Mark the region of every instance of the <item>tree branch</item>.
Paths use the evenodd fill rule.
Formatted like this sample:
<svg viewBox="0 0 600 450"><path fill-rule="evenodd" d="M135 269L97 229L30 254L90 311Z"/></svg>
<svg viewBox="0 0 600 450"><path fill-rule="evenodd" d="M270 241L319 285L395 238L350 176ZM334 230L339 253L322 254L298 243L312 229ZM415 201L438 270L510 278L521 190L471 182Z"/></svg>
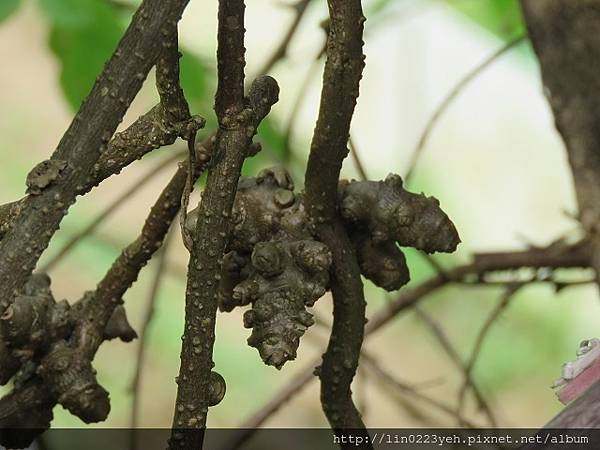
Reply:
<svg viewBox="0 0 600 450"><path fill-rule="evenodd" d="M438 274L413 288L404 289L396 299L371 317L365 330L365 339L369 337L396 318L398 314L408 310L428 295L449 284L470 277L480 280L488 273L499 271L515 270L525 267L534 269L543 268L583 268L590 267L591 261L591 250L589 245L585 240L572 245L562 246L552 246L545 248L535 248L522 251L480 254L476 255L473 262L450 269L444 275ZM250 437L253 428L260 426L286 402L303 390L313 378L312 375L318 359L310 363L292 379L288 385L284 386L273 399L261 408L250 418L243 423L245 430L236 435L234 442L242 442Z"/></svg>
<svg viewBox="0 0 600 450"><path fill-rule="evenodd" d="M88 225L78 232L69 238L68 242L39 269L40 272L46 272L52 268L79 243L83 239L93 233L95 229L111 215L135 193L153 179L156 174L165 168L174 161L181 158L182 153L175 153L159 163L147 172L128 189L121 194L111 203Z"/></svg>
<svg viewBox="0 0 600 450"><path fill-rule="evenodd" d="M0 312L4 311L11 302L14 295L21 289L66 213L78 194L90 183L90 176L115 130L161 51L161 46L156 44L157 38L168 23L177 22L189 0L145 0L134 16L130 25L91 91L49 161L40 164L28 175L28 184L31 195L25 201L20 213L0 243ZM23 251L24 242L27 248Z"/></svg>
<svg viewBox="0 0 600 450"><path fill-rule="evenodd" d="M485 70L507 52L525 40L525 36L519 36L504 45L466 74L448 93L437 107L427 123L412 154L404 179L405 183L408 183L412 176L419 159L426 145L433 130L448 108L464 90L467 87Z"/></svg>
<svg viewBox="0 0 600 450"><path fill-rule="evenodd" d="M289 5L294 11L294 17L287 30L283 38L271 56L264 64L258 72L259 75L266 75L276 64L276 63L286 57L290 43L294 37L311 1L312 0L297 0L295 4Z"/></svg>
<svg viewBox="0 0 600 450"><path fill-rule="evenodd" d="M215 333L218 283L223 253L228 239L230 217L243 162L258 125L278 99L279 88L271 77L263 77L256 80L251 87L248 99L244 99L244 32L244 0L220 0L218 18L218 82L215 103L215 110L219 124L211 167L198 211L198 220L192 237L193 241L188 271L188 279L186 292L185 325L175 411L169 449L201 449L208 407L213 405L210 397L212 380L220 375L210 371L214 365L212 356Z"/></svg>
<svg viewBox="0 0 600 450"><path fill-rule="evenodd" d="M137 450L138 446L136 429L138 428L139 414L139 408L141 400L141 393L140 384L142 377L146 353L147 337L147 333L154 316L157 299L165 271L167 256L167 252L174 233L172 228L166 236L160 251L153 278L142 323L139 334L139 340L136 357L134 375L132 380L130 389L132 398L130 421L131 434L130 435L130 450Z"/></svg>
<svg viewBox="0 0 600 450"><path fill-rule="evenodd" d="M116 307L122 303L124 294L137 278L139 273L160 246L168 229L179 209L179 200L182 194L188 171L186 165L182 163L153 206L139 237L128 246L113 264L94 292L88 293L71 307L77 319L77 328L72 332L73 349L79 355L77 359L90 363L102 341L106 338L104 334L108 320L112 315ZM22 419L33 414L42 420L34 422L36 430L24 435L24 439L32 439L46 428L52 418L52 409L59 400L52 393L52 386L39 376L34 376L21 383L16 383L12 392L0 399L0 428L7 428L28 426ZM207 140L200 148L205 152L198 156L199 165L195 170L200 173L206 165L212 148L211 141ZM10 435L0 435L3 444L14 437ZM42 358L40 365L49 359L51 354ZM23 432L19 429L17 435Z"/></svg>
<svg viewBox="0 0 600 450"><path fill-rule="evenodd" d="M363 43L362 39L364 19L360 0L328 0L330 25L326 51L327 57L324 73L319 114L313 137L305 178L307 210L316 235L330 250L333 256L333 264L331 286L334 302L334 317L331 336L320 372L321 386L321 400L324 411L334 431L353 428L366 431L360 415L352 401L351 384L357 368L363 338L365 303L360 270L353 247L343 226L337 210L337 185L343 160L348 154L347 145L351 121L359 92L359 84L364 66ZM364 448L371 448L370 444Z"/></svg>
<svg viewBox="0 0 600 450"><path fill-rule="evenodd" d="M600 35L597 30L600 19L600 4L593 0L584 0L573 2L566 0L522 0L523 11L531 42L539 60L545 91L554 115L557 128L564 140L574 181L579 209L579 218L594 247L594 266L600 284L600 132L596 122L600 116L600 80L597 75L597 62L600 58Z"/></svg>

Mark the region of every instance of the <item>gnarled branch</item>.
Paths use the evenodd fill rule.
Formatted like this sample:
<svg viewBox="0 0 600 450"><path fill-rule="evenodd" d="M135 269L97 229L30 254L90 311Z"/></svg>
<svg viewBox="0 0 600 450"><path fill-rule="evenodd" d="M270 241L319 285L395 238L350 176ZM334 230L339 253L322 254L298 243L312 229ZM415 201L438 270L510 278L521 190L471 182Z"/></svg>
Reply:
<svg viewBox="0 0 600 450"><path fill-rule="evenodd" d="M363 43L362 39L364 19L360 0L328 0L330 25L326 51L327 57L324 73L319 114L313 137L305 178L307 211L316 235L331 251L333 258L331 288L334 301L334 318L331 337L320 371L321 385L321 400L326 416L334 430L359 429L366 430L352 399L351 384L357 368L363 336L365 303L359 265L355 253L337 210L337 185L342 163L348 152L347 145L351 121L359 92L359 84L364 66Z"/></svg>

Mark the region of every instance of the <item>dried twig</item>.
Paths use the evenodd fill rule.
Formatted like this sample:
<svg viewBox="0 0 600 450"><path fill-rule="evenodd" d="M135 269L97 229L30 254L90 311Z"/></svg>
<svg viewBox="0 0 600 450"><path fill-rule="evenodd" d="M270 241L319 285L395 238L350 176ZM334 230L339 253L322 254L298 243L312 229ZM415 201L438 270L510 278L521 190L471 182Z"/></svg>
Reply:
<svg viewBox="0 0 600 450"><path fill-rule="evenodd" d="M431 116L426 125L412 154L404 180L408 182L412 176L415 168L432 131L448 108L464 89L484 71L489 66L507 52L525 40L526 36L520 36L508 42L465 75L447 94Z"/></svg>
<svg viewBox="0 0 600 450"><path fill-rule="evenodd" d="M362 359L366 362L373 373L387 384L393 387L404 395L411 397L423 403L433 407L453 417L459 417L460 421L473 429L477 427L467 419L457 414L456 409L436 399L422 393L407 383L401 381L383 369L381 367L374 358L364 353L362 353Z"/></svg>
<svg viewBox="0 0 600 450"><path fill-rule="evenodd" d="M312 0L297 0L297 2L289 6L294 10L294 16L286 32L273 53L260 69L258 71L259 76L268 74L279 61L286 57L289 46L294 37L311 1Z"/></svg>
<svg viewBox="0 0 600 450"><path fill-rule="evenodd" d="M497 426L495 418L491 409L484 397L478 385L473 378L471 373L466 370L466 366L463 362L460 356L448 338L440 325L417 305L413 308L417 315L430 329L444 350L452 361L463 374L466 386L472 390L480 408L484 410L489 420L490 426L495 427Z"/></svg>
<svg viewBox="0 0 600 450"><path fill-rule="evenodd" d="M166 236L160 251L150 289L145 311L139 333L139 339L135 363L134 375L131 383L130 390L132 397L132 403L130 423L131 432L130 437L130 450L134 450L138 448L138 444L136 438L136 429L138 426L139 417L140 391L140 385L144 363L147 340L147 332L154 316L155 306L163 277L165 273L165 269L170 239L172 238L173 230L171 230Z"/></svg>
<svg viewBox="0 0 600 450"><path fill-rule="evenodd" d="M464 381L459 391L458 398L458 405L457 409L459 413L459 421L463 411L466 398L466 394L469 386L473 387L472 378L472 373L482 348L484 342L492 326L501 314L508 306L511 300L518 289L524 285L521 283L517 283L508 288L503 295L499 303L486 320L477 336L474 347L470 357L464 367Z"/></svg>

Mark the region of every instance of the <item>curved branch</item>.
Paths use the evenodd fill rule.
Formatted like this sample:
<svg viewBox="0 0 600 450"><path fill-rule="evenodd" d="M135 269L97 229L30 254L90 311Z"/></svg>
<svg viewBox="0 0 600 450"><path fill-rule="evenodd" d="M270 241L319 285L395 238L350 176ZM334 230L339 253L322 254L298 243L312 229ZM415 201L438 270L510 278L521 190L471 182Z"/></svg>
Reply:
<svg viewBox="0 0 600 450"><path fill-rule="evenodd" d="M333 263L331 286L334 302L334 317L331 336L319 375L321 380L321 400L324 411L334 431L350 429L366 430L359 413L352 400L351 384L357 369L364 329L365 303L360 271L354 250L337 212L337 186L342 162L348 154L347 145L351 121L359 92L359 84L364 66L363 43L362 39L364 19L360 0L328 0L330 25L326 51L327 57L324 73L319 114L313 137L305 178L306 194L306 207L316 235L332 251Z"/></svg>
<svg viewBox="0 0 600 450"><path fill-rule="evenodd" d="M440 119L449 107L465 88L485 70L503 55L526 39L526 36L519 36L508 42L495 52L471 70L451 89L438 106L428 121L412 154L404 180L407 184L412 176L415 168L428 140L431 133Z"/></svg>
<svg viewBox="0 0 600 450"><path fill-rule="evenodd" d="M403 290L397 298L377 312L369 321L365 330L365 339L369 337L396 318L398 314L408 310L428 295L449 284L462 281L467 277L483 278L486 274L498 271L515 270L525 267L534 269L543 268L586 268L591 266L591 249L588 242L582 241L575 244L562 247L551 246L546 248L536 248L523 251L477 254L473 262L453 268L442 274L436 275L413 288ZM254 414L244 425L260 426L286 402L304 389L313 378L314 366L318 363L318 359L308 365L293 378L291 382L284 386L274 398ZM236 435L236 442L241 442L249 438L252 433L252 429L248 428Z"/></svg>

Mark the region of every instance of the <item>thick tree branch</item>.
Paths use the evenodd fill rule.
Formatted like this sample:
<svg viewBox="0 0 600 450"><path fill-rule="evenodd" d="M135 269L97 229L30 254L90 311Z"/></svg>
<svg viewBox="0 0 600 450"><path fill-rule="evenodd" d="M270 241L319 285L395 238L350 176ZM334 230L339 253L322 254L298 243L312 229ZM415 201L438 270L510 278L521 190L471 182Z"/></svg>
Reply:
<svg viewBox="0 0 600 450"><path fill-rule="evenodd" d="M79 193L91 182L90 175L113 134L161 51L161 46L155 44L162 30L170 23L177 22L189 0L145 0L134 16L132 22L93 88L62 139L50 160L37 166L29 175L28 182L31 194L26 200L19 215L0 243L0 311L4 311L11 302L14 295L21 289L63 218ZM24 242L27 248L23 252Z"/></svg>
<svg viewBox="0 0 600 450"><path fill-rule="evenodd" d="M183 153L175 153L153 167L111 203L88 225L78 232L69 238L68 242L39 269L40 272L46 272L52 268L59 262L82 240L93 233L96 228L102 223L137 192L149 182L154 179L155 175L176 160L182 157Z"/></svg>
<svg viewBox="0 0 600 450"><path fill-rule="evenodd" d="M594 249L594 266L600 283L600 130L597 125L600 114L600 80L597 75L600 64L600 3L595 0L582 0L575 2L567 0L522 0L523 11L532 44L539 60L546 94L553 111L557 128L565 143L573 176L579 209L579 219L592 241Z"/></svg>
<svg viewBox="0 0 600 450"><path fill-rule="evenodd" d="M331 337L320 371L321 385L321 400L324 411L334 431L346 429L366 429L352 399L351 384L357 368L363 338L365 303L359 267L353 247L343 226L337 210L337 186L342 163L348 152L347 145L351 121L359 92L359 84L364 66L363 43L362 39L364 19L360 0L328 0L331 21L327 44L327 60L325 66L319 114L312 142L305 180L307 210L316 234L330 250L333 256L333 264L331 286L334 302L334 318Z"/></svg>
<svg viewBox="0 0 600 450"><path fill-rule="evenodd" d="M218 23L218 80L215 108L219 124L211 167L198 211L198 218L193 240L188 272L188 279L186 292L185 325L175 411L169 448L196 449L201 448L208 407L214 404L211 400L211 383L219 375L211 371L214 365L212 356L215 333L217 297L222 257L227 242L230 225L230 217L243 162L258 125L278 99L279 90L275 81L268 77L259 78L253 83L248 99L244 99L244 33L244 14L245 6L243 0L221 0L219 4Z"/></svg>
<svg viewBox="0 0 600 450"><path fill-rule="evenodd" d="M139 273L160 246L178 210L188 171L187 166L183 163L178 169L153 206L139 237L128 246L113 264L94 292L88 293L71 307L77 318L77 326L73 333L73 347L80 360L91 362L100 344L106 337L104 333L108 320L116 309L123 301L123 295L138 277ZM22 418L34 414L44 419L33 423L38 430L23 437L31 439L45 429L52 417L51 411L58 401L47 382L38 376L34 376L21 383L16 383L13 391L0 400L0 428L23 427ZM199 147L203 152L198 154L196 172L201 172L207 164L212 147L210 139ZM10 439L15 436L5 435L1 439ZM41 361L42 365L50 356L46 356ZM17 435L23 432L19 429Z"/></svg>

